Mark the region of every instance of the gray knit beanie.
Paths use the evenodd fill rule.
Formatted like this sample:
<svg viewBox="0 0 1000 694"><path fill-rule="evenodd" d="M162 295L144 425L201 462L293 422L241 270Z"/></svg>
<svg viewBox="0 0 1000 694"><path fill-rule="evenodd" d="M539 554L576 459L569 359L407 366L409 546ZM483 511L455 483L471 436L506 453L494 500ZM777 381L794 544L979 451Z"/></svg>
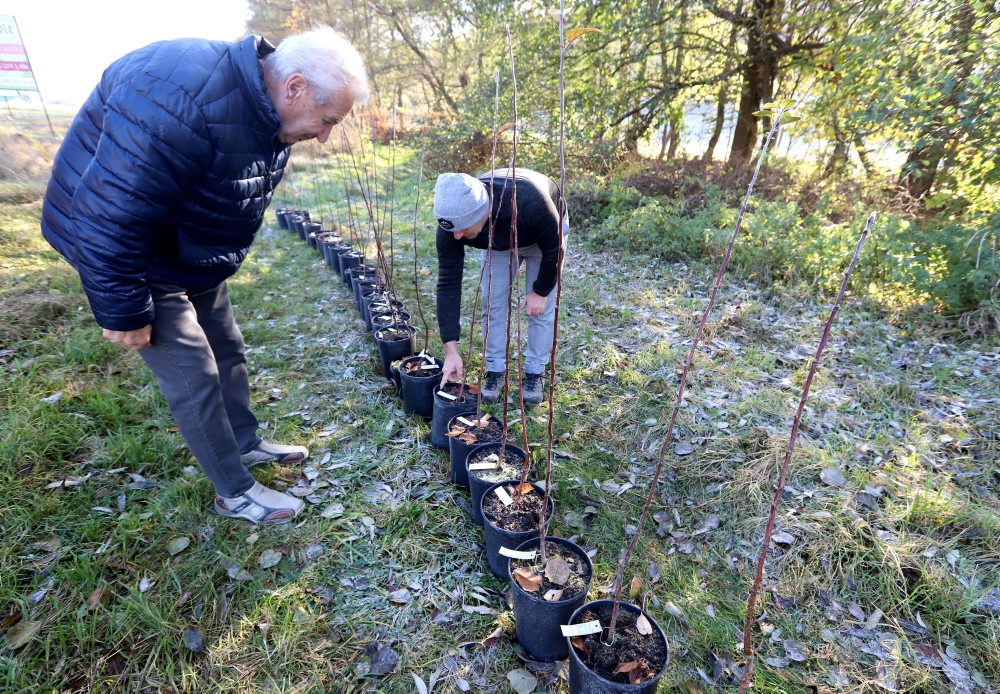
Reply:
<svg viewBox="0 0 1000 694"><path fill-rule="evenodd" d="M437 178L434 194L434 213L441 228L447 231L467 229L486 215L489 204L489 197L485 186L480 180L464 173L444 173Z"/></svg>

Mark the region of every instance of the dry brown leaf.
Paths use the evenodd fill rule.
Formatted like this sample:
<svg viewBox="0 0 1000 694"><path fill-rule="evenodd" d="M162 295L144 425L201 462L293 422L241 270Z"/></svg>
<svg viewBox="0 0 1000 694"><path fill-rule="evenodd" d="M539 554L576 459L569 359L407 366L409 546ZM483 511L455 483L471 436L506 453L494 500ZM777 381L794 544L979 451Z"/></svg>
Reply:
<svg viewBox="0 0 1000 694"><path fill-rule="evenodd" d="M101 605L106 604L110 598L110 590L105 586L97 588L89 595L87 605L88 611L94 611Z"/></svg>
<svg viewBox="0 0 1000 694"><path fill-rule="evenodd" d="M559 590L551 589L544 594L543 599L547 601L553 602L561 600L564 590Z"/></svg>
<svg viewBox="0 0 1000 694"><path fill-rule="evenodd" d="M642 590L643 586L643 580L636 576L632 578L629 590L629 595L630 599L634 600L638 597Z"/></svg>
<svg viewBox="0 0 1000 694"><path fill-rule="evenodd" d="M561 586L565 586L570 577L571 571L569 564L561 557L550 557L547 562L544 574L547 579L553 584Z"/></svg>
<svg viewBox="0 0 1000 694"><path fill-rule="evenodd" d="M636 629L639 634L644 635L650 635L654 632L651 624L644 614L640 614L636 622Z"/></svg>
<svg viewBox="0 0 1000 694"><path fill-rule="evenodd" d="M525 568L518 568L512 572L512 575L522 589L528 592L536 592L542 587L542 577L529 569Z"/></svg>
<svg viewBox="0 0 1000 694"><path fill-rule="evenodd" d="M586 645L584 639L581 637L571 637L571 643L573 647L587 655L590 655L591 651Z"/></svg>
<svg viewBox="0 0 1000 694"><path fill-rule="evenodd" d="M465 443L470 445L475 444L478 440L475 434L469 433L464 433L458 436L459 440Z"/></svg>
<svg viewBox="0 0 1000 694"><path fill-rule="evenodd" d="M534 489L533 485L527 482L524 482L519 485L516 492L520 495L530 494Z"/></svg>
<svg viewBox="0 0 1000 694"><path fill-rule="evenodd" d="M624 663L620 663L614 671L613 674L628 673L636 669L640 665L638 661L631 661Z"/></svg>
<svg viewBox="0 0 1000 694"><path fill-rule="evenodd" d="M460 435L467 431L465 428L460 426L455 426L454 428L446 433L446 436L451 437L455 437Z"/></svg>
<svg viewBox="0 0 1000 694"><path fill-rule="evenodd" d="M640 661L639 666L628 673L630 683L634 685L642 683L652 678L653 674L654 674L645 661Z"/></svg>
<svg viewBox="0 0 1000 694"><path fill-rule="evenodd" d="M502 628L498 627L487 637L480 643L485 647L491 647L495 645L499 640L503 632Z"/></svg>

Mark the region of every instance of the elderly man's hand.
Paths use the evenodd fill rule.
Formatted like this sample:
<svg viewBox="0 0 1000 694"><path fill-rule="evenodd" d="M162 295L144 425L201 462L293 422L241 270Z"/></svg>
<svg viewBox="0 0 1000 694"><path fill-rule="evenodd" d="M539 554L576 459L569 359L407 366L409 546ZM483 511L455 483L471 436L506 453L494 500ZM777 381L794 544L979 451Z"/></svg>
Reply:
<svg viewBox="0 0 1000 694"><path fill-rule="evenodd" d="M545 310L547 302L547 297L542 297L531 290L526 297L522 298L520 308L525 310L526 315L531 316L535 316L543 314Z"/></svg>
<svg viewBox="0 0 1000 694"><path fill-rule="evenodd" d="M103 331L103 337L110 342L131 350L140 350L151 345L151 338L152 326L151 324L139 329L130 331L116 331L105 329Z"/></svg>

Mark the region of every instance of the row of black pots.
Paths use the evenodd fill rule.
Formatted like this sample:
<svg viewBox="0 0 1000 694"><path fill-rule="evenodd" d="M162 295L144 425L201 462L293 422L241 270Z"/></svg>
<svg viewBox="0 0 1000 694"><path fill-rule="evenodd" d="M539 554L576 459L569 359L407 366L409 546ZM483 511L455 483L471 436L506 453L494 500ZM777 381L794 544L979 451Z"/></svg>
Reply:
<svg viewBox="0 0 1000 694"><path fill-rule="evenodd" d="M447 434L459 417L474 415L480 409L479 395L463 384L440 385L441 360L415 352L416 327L408 325L409 318L401 302L386 296L373 267L364 265L364 256L331 232L323 232L321 224L311 222L308 212L283 209L277 213L279 227L292 230L322 255L327 265L351 288L355 305L378 347L384 375L397 383L406 411L431 420L431 442L434 447L448 450L451 482L469 489L475 523L483 526L489 566L496 576L511 581L517 639L535 659L549 661L569 658L571 693L626 692L654 693L667 665L667 641L661 628L640 607L622 602L621 611L634 621L641 613L650 623L665 655L663 665L652 678L635 685L602 677L582 660L570 637L563 635L562 626L581 623L586 615L600 614L602 624L609 623L613 601L603 600L585 603L593 576L593 565L583 548L560 537L546 536L546 547L558 546L561 552L575 555L584 569L586 583L567 599L549 600L525 591L513 577L515 561L500 551L504 548L518 552L539 551L539 529L512 531L504 529L484 509L484 501L504 485L518 486L520 479L491 480L483 471L469 469L475 460L501 450L501 443L467 443ZM523 464L528 454L518 447L507 443L502 450ZM408 367L417 363L433 367L426 373ZM546 511L549 520L554 512L554 502L549 496ZM532 493L545 496L541 487L532 484Z"/></svg>

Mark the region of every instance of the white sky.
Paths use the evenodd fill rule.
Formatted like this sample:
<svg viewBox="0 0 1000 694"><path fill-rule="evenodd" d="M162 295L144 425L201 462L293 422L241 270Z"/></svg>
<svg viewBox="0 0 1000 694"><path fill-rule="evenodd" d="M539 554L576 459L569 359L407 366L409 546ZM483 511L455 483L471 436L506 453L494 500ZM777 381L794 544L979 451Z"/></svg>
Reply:
<svg viewBox="0 0 1000 694"><path fill-rule="evenodd" d="M75 106L80 105L100 79L102 72L109 64L129 51L157 40L186 37L232 40L243 37L249 12L246 0L0 0L0 14L9 14L16 18L41 94L47 103L60 102Z"/></svg>

